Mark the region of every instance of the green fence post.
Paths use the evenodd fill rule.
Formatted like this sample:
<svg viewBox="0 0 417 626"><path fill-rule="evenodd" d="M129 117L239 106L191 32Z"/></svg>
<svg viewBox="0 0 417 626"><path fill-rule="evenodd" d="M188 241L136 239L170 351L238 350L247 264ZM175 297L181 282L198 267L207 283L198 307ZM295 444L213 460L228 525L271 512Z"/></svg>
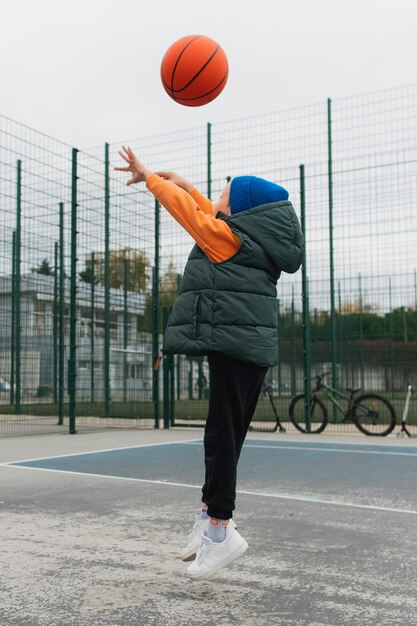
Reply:
<svg viewBox="0 0 417 626"><path fill-rule="evenodd" d="M152 397L154 412L154 427L159 429L159 366L156 365L159 355L159 347L158 343L159 332L158 307L156 299L156 290L155 286L156 274L156 269L154 266L152 269L152 363L153 367L152 372Z"/></svg>
<svg viewBox="0 0 417 626"><path fill-rule="evenodd" d="M179 354L175 356L176 368L176 399L179 401L181 397L181 359ZM180 289L181 277L179 274L177 277L177 288L176 295L177 297Z"/></svg>
<svg viewBox="0 0 417 626"><path fill-rule="evenodd" d="M388 359L388 336L387 325L388 321L387 319L388 315L385 311L384 316L384 378L385 390L388 388L389 384Z"/></svg>
<svg viewBox="0 0 417 626"><path fill-rule="evenodd" d="M197 380L198 400L202 400L203 398L203 368L202 364L203 358L198 356L197 361L198 369Z"/></svg>
<svg viewBox="0 0 417 626"><path fill-rule="evenodd" d="M175 370L174 355L169 355L169 365L170 387L170 425L175 427Z"/></svg>
<svg viewBox="0 0 417 626"><path fill-rule="evenodd" d="M295 317L295 310L294 289L294 285L292 288L291 317L291 394L293 397L296 393L296 340Z"/></svg>
<svg viewBox="0 0 417 626"><path fill-rule="evenodd" d="M392 288L391 277L389 277L389 300L390 322L389 331L390 337L390 341L389 343L390 347L389 358L390 380L389 385L392 390L394 386L394 366L393 354L394 332L394 318L393 314L392 293Z"/></svg>
<svg viewBox="0 0 417 626"><path fill-rule="evenodd" d="M311 414L310 410L311 388L311 369L310 346L310 332L309 309L308 279L307 270L306 224L305 205L305 174L303 163L300 167L300 197L301 219L301 225L304 236L305 247L302 268L302 305L303 327L303 359L304 381L304 402L305 420L307 433L311 433Z"/></svg>
<svg viewBox="0 0 417 626"><path fill-rule="evenodd" d="M176 364L176 396L177 400L181 400L181 364L180 355L176 355L176 360L175 358Z"/></svg>
<svg viewBox="0 0 417 626"><path fill-rule="evenodd" d="M64 425L64 396L65 348L65 328L64 324L65 320L65 278L64 255L64 205L61 201L59 212L59 314L58 318L59 322L59 328L58 332L59 336L58 367L58 425Z"/></svg>
<svg viewBox="0 0 417 626"><path fill-rule="evenodd" d="M408 343L408 332L407 321L407 317L405 313L405 307L402 306L401 308L401 312L403 325L403 333L404 343Z"/></svg>
<svg viewBox="0 0 417 626"><path fill-rule="evenodd" d="M311 347L312 351L317 348L317 344L319 340L318 325L318 312L316 307L314 307L313 312L313 327L310 334L311 336Z"/></svg>
<svg viewBox="0 0 417 626"><path fill-rule="evenodd" d="M94 393L95 379L95 254L93 251L91 254L91 277L90 292L91 300L91 315L90 338L90 399L91 403L94 403L95 397Z"/></svg>
<svg viewBox="0 0 417 626"><path fill-rule="evenodd" d="M159 311L159 275L160 253L160 203L155 199L154 212L154 265L152 273L152 363L155 364L159 355L159 334L160 330ZM152 373L152 395L154 410L154 427L158 429L159 427L160 414L159 371L161 370L153 368Z"/></svg>
<svg viewBox="0 0 417 626"><path fill-rule="evenodd" d="M15 402L15 411L16 415L20 415L21 401L21 297L20 293L21 289L21 197L22 163L19 159L17 162L17 179L16 212L15 259L15 385L16 389L14 398Z"/></svg>
<svg viewBox="0 0 417 626"><path fill-rule="evenodd" d="M171 406L170 401L170 357L165 356L163 360L163 415L164 429L168 429L170 425L170 410ZM168 321L169 313L169 308L164 306L162 311L163 317L163 326L164 332Z"/></svg>
<svg viewBox="0 0 417 626"><path fill-rule="evenodd" d="M71 194L71 259L70 264L71 268L70 273L70 341L69 352L68 375L69 411L69 434L76 434L76 355L77 347L76 343L77 309L77 206L77 183L78 179L77 172L77 163L78 149L72 148L72 171Z"/></svg>
<svg viewBox="0 0 417 626"><path fill-rule="evenodd" d="M10 391L10 405L14 405L15 377L15 285L16 263L16 232L13 230L12 237L12 266L11 289L11 354Z"/></svg>
<svg viewBox="0 0 417 626"><path fill-rule="evenodd" d="M123 260L123 350L124 348L123 357L123 401L126 402L127 398L127 358L128 336L128 298L129 276L129 259L125 256Z"/></svg>
<svg viewBox="0 0 417 626"><path fill-rule="evenodd" d="M105 142L104 193L104 210L105 214L104 219L104 292L104 351L103 360L104 392L104 417L108 418L110 414L110 340L110 175L109 148L109 144Z"/></svg>
<svg viewBox="0 0 417 626"><path fill-rule="evenodd" d="M338 349L340 368L340 384L344 377L344 386L349 387L346 372L346 367L343 365L346 361L346 357L345 352L342 348L343 344L343 326L342 309L341 288L340 281L338 281L338 311L337 315L338 319Z"/></svg>
<svg viewBox="0 0 417 626"><path fill-rule="evenodd" d="M162 361L163 365L163 425L164 429L168 429L170 422L170 415L169 382L169 363L168 358L169 357L165 356Z"/></svg>
<svg viewBox="0 0 417 626"><path fill-rule="evenodd" d="M414 297L415 303L414 301L415 311L416 328L415 335L416 339L417 337L417 272L415 269L414 272Z"/></svg>
<svg viewBox="0 0 417 626"><path fill-rule="evenodd" d="M417 335L417 272L415 269L414 271L414 298L415 302L414 303L415 307L416 319L416 337Z"/></svg>
<svg viewBox="0 0 417 626"><path fill-rule="evenodd" d="M336 361L336 326L335 303L334 268L333 210L333 172L332 149L332 102L330 98L327 99L327 119L328 141L328 197L329 219L329 252L330 274L330 306L331 310L330 314L331 336L332 383L333 387L338 387ZM337 417L337 409L333 405L333 420L336 421Z"/></svg>
<svg viewBox="0 0 417 626"><path fill-rule="evenodd" d="M359 289L359 314L360 318L359 329L359 335L360 357L360 385L363 389L365 385L364 366L364 357L363 344L364 340L363 325L363 307L362 284L362 279L361 274L358 275Z"/></svg>
<svg viewBox="0 0 417 626"><path fill-rule="evenodd" d="M193 363L194 363L193 359L190 355L188 358L189 369L188 370L188 397L189 401L194 399L193 394Z"/></svg>
<svg viewBox="0 0 417 626"><path fill-rule="evenodd" d="M54 277L53 300L53 398L54 404L57 404L58 398L58 312L58 254L59 252L58 247L59 243L55 240L54 247Z"/></svg>
<svg viewBox="0 0 417 626"><path fill-rule="evenodd" d="M281 361L280 338L280 322L281 324L280 315L280 299L277 299L277 372L278 396L281 397L282 376Z"/></svg>

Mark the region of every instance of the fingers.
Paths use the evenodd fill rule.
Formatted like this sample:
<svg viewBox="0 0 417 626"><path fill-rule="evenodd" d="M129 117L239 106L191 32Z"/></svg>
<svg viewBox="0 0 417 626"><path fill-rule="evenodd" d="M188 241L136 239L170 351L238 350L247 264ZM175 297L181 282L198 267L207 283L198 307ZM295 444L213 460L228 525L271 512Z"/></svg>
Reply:
<svg viewBox="0 0 417 626"><path fill-rule="evenodd" d="M128 186L147 179L144 175L145 170L144 166L140 162L135 155L132 149L123 145L121 150L118 151L119 154L124 160L128 165L123 167L114 167L114 170L119 171L126 172L130 172L134 175L126 183Z"/></svg>
<svg viewBox="0 0 417 626"><path fill-rule="evenodd" d="M128 163L130 163L131 160L121 151L119 151L119 155Z"/></svg>
<svg viewBox="0 0 417 626"><path fill-rule="evenodd" d="M136 159L136 157L130 147L122 146L122 150L119 151L119 155L127 162L130 163L131 161Z"/></svg>
<svg viewBox="0 0 417 626"><path fill-rule="evenodd" d="M130 161L137 160L137 158L136 156L130 147L128 147L122 146L126 156L124 156L125 159Z"/></svg>

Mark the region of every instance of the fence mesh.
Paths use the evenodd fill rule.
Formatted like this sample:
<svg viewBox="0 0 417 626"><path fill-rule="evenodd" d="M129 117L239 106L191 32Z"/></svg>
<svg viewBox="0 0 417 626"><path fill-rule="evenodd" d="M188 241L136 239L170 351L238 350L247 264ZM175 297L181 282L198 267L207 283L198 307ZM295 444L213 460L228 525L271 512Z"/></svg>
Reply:
<svg viewBox="0 0 417 626"><path fill-rule="evenodd" d="M417 271L415 199L417 195L417 84L404 87L156 136L81 151L1 116L0 121L0 299L0 436L74 430L85 425L137 424L146 426L203 425L207 409L208 375L206 360L179 355L165 360L158 373L151 368L161 344L164 324L175 297L192 241L143 187L125 187L125 176L112 170L121 161L117 153L123 143L130 145L151 170L175 170L216 201L230 176L253 173L286 186L299 216L301 212L301 163L304 167L306 258L309 344L306 357L302 272L292 276L283 274L278 284L279 364L268 373L271 397L287 428L290 398L304 390L305 378L329 370L328 380L338 387L359 387L388 396L400 418L408 382L417 379ZM259 402L254 425L268 426L274 415L269 394L264 395ZM352 424L339 425L343 416L329 407L332 428L353 429ZM409 419L416 422L416 412L411 409Z"/></svg>

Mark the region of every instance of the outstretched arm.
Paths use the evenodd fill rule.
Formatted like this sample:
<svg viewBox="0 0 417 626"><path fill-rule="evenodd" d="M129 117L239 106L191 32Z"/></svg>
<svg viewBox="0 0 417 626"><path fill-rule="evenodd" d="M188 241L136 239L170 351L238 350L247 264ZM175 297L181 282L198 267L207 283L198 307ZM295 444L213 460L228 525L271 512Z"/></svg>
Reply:
<svg viewBox="0 0 417 626"><path fill-rule="evenodd" d="M163 171L156 172L156 174L163 179L171 182L191 195L197 204L200 210L207 214L214 216L215 212L213 203L199 192L191 183L184 178L173 172ZM133 176L127 181L127 185L135 184L141 182L146 182L153 172L146 168L138 159L130 147L123 146L119 153L122 158L126 161L127 166L123 167L115 167L114 169L118 171L131 172Z"/></svg>
<svg viewBox="0 0 417 626"><path fill-rule="evenodd" d="M176 184L171 180L165 180L145 167L137 158L131 149L124 147L119 153L126 162L128 166L115 168L116 170L132 173L132 177L126 182L129 185L145 181L148 189L159 201L182 227L187 231L209 259L215 262L221 262L234 255L241 245L225 221L214 218L214 210L207 211L201 210L200 206L192 196L193 190L189 193L182 187Z"/></svg>

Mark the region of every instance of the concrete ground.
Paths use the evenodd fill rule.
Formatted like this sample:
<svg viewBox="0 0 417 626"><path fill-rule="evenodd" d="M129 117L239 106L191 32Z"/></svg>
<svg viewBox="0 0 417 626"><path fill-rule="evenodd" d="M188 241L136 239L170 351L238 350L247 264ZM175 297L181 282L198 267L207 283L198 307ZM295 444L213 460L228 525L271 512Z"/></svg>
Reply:
<svg viewBox="0 0 417 626"><path fill-rule="evenodd" d="M177 429L168 431L143 430L95 431L73 436L58 435L0 440L0 535L2 542L0 577L0 626L175 626L190 625L295 626L374 626L391 625L412 626L417 624L417 440L391 438L379 440L358 436L306 436L251 433L243 450L239 470L236 521L250 548L245 555L210 581L195 583L183 576L187 565L177 557L190 529L199 500L202 477L202 431Z"/></svg>

